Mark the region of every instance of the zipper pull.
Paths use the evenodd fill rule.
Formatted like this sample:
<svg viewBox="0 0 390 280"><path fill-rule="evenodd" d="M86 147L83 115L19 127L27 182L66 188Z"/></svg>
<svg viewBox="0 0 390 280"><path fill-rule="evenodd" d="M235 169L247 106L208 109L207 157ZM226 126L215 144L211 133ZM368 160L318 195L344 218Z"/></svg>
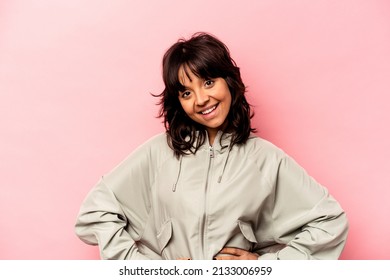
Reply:
<svg viewBox="0 0 390 280"><path fill-rule="evenodd" d="M212 146L209 147L210 153L210 158L214 158L214 151Z"/></svg>

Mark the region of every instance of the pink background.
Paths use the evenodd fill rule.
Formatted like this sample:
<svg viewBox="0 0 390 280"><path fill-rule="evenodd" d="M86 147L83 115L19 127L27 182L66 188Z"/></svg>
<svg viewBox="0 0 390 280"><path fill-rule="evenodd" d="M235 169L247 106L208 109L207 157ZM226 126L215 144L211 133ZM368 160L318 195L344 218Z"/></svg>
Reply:
<svg viewBox="0 0 390 280"><path fill-rule="evenodd" d="M82 200L101 175L108 171L136 147L151 136L164 130L160 119L155 119L158 109L150 93L159 93L163 88L161 77L161 58L166 49L181 36L187 37L195 31L209 31L227 44L241 69L244 81L248 87L248 99L255 106L256 114L253 121L261 136L273 142L292 156L340 201L350 220L350 235L341 259L390 259L390 123L390 6L387 0L308 0L296 1L282 0L244 1L225 0L169 1L69 0L25 1L0 1L0 259L99 259L97 248L83 244L74 234L74 223Z"/></svg>

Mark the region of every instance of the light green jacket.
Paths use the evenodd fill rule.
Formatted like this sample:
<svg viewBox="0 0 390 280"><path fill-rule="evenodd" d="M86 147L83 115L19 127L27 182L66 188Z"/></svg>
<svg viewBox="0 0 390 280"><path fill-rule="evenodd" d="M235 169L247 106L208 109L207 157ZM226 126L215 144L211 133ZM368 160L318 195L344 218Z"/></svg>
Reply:
<svg viewBox="0 0 390 280"><path fill-rule="evenodd" d="M252 134L245 145L235 145L230 149L230 135L218 133L213 146L204 145L193 155L186 155L177 159L167 144L167 138L165 134L155 136L140 147L108 174L103 177L87 196L81 207L76 226L76 233L85 243L99 245L102 259L175 259L179 258L212 259L224 247L236 247L251 251L259 254L259 259L337 259L344 248L348 230L348 223L345 213L336 200L301 167L281 150L270 143Z"/></svg>

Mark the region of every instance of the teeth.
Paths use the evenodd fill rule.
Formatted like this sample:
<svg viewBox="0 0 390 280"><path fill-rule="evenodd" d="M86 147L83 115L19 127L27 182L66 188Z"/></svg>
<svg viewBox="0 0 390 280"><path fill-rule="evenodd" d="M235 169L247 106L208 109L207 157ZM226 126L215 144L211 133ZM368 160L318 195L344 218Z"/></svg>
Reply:
<svg viewBox="0 0 390 280"><path fill-rule="evenodd" d="M213 106L213 107L207 110L200 112L204 115L207 114L213 111L216 107L217 106Z"/></svg>

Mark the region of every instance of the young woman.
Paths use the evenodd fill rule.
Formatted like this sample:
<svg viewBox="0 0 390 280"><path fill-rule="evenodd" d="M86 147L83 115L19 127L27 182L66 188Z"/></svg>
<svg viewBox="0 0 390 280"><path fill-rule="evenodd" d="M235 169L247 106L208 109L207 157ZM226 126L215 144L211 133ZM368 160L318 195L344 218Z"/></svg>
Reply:
<svg viewBox="0 0 390 280"><path fill-rule="evenodd" d="M251 109L245 97L245 87L241 78L239 69L231 57L228 49L220 40L208 34L198 32L188 40L180 40L168 49L163 58L163 79L166 87L160 95L161 115L164 119L166 133L155 136L136 150L108 174L104 176L88 195L81 207L76 226L76 234L88 244L99 245L102 258L109 259L337 259L342 251L347 237L348 225L345 213L336 200L301 167L280 149L255 135L250 122L252 114Z"/></svg>

